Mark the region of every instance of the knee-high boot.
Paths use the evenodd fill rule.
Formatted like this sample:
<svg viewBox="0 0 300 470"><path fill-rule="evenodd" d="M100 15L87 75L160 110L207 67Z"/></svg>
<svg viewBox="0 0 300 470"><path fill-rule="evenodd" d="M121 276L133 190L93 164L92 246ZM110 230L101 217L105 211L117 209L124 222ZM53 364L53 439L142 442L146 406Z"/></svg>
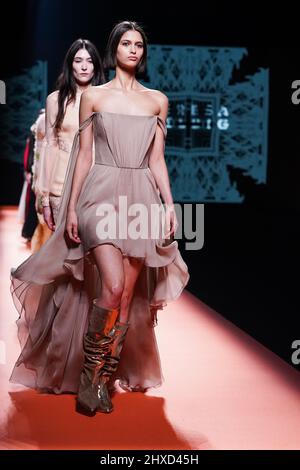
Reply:
<svg viewBox="0 0 300 470"><path fill-rule="evenodd" d="M113 328L119 313L119 308L113 309L106 309L98 306L93 302L89 315L89 319L88 330L84 337L83 343L84 355L84 363L80 378L79 388L77 398L77 405L89 413L94 413L95 411L112 412L112 406L106 384L108 378L102 377L106 360L110 354L113 343L113 338L112 336Z"/></svg>
<svg viewBox="0 0 300 470"><path fill-rule="evenodd" d="M113 389L113 384L112 379L117 369L120 360L121 354L125 339L130 323L125 323L117 321L114 326L110 334L113 341L109 352L106 357L105 363L103 367L102 376L102 380L106 381L109 389Z"/></svg>

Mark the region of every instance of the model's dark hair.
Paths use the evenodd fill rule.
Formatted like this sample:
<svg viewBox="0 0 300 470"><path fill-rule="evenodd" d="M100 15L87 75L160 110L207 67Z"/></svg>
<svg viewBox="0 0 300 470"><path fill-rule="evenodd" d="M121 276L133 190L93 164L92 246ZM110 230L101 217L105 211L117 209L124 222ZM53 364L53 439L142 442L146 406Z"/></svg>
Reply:
<svg viewBox="0 0 300 470"><path fill-rule="evenodd" d="M134 30L139 32L142 36L144 49L143 55L139 63L136 68L136 74L141 75L145 72L147 63L147 38L144 30L141 25L133 21L121 21L116 24L110 34L107 45L105 53L104 64L105 69L115 69L117 64L116 58L117 50L120 41L123 34L130 30Z"/></svg>
<svg viewBox="0 0 300 470"><path fill-rule="evenodd" d="M76 39L71 45L65 56L63 64L62 71L57 80L56 88L58 89L58 111L54 125L55 129L60 129L65 113L66 108L69 103L75 100L76 96L76 81L73 74L73 61L76 54L80 49L86 49L90 55L94 68L94 73L91 82L92 85L104 84L105 80L102 61L95 45L87 39Z"/></svg>

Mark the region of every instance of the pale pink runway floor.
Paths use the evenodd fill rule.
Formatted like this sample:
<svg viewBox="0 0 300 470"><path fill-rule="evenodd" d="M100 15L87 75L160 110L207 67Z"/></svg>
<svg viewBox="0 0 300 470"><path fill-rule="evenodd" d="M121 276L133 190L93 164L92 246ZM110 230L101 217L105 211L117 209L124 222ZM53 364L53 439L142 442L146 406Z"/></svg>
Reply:
<svg viewBox="0 0 300 470"><path fill-rule="evenodd" d="M21 227L17 219L17 208L2 208L0 215L0 247L1 253L0 274L0 388L0 449L300 449L300 374L290 366L231 323L197 299L186 290L178 301L171 303L159 315L156 332L165 380L163 386L146 393L130 393L120 390L113 398L115 411L108 415L99 413L91 418L75 413L75 395L53 395L41 394L21 386L8 383L10 372L19 352L15 322L18 316L13 304L9 289L10 282L9 277L10 268L17 266L31 253L20 237Z"/></svg>

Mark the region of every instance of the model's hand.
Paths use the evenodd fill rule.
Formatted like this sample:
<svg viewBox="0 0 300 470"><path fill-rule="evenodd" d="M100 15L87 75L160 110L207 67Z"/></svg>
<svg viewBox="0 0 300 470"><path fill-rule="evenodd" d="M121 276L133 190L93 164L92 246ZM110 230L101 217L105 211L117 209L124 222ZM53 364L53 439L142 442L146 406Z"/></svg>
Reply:
<svg viewBox="0 0 300 470"><path fill-rule="evenodd" d="M53 218L52 211L50 206L44 206L43 209L43 216L46 223L49 229L53 231L55 230L55 226Z"/></svg>
<svg viewBox="0 0 300 470"><path fill-rule="evenodd" d="M42 196L38 193L36 193L35 206L36 211L38 214L42 214L43 216Z"/></svg>
<svg viewBox="0 0 300 470"><path fill-rule="evenodd" d="M169 238L173 235L174 235L178 227L178 223L176 214L174 206L168 206L167 204L166 209L166 214L165 221L166 233L165 238Z"/></svg>
<svg viewBox="0 0 300 470"><path fill-rule="evenodd" d="M75 210L68 210L67 214L66 225L66 229L65 229L70 239L71 240L76 243L81 243L81 241L78 235L78 219Z"/></svg>

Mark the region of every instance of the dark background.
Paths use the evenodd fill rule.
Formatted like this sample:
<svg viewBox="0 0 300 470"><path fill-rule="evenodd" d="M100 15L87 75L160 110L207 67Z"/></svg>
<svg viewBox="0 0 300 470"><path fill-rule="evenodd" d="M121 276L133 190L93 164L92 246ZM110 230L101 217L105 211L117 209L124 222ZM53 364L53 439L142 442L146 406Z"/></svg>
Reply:
<svg viewBox="0 0 300 470"><path fill-rule="evenodd" d="M300 77L300 41L298 34L299 13L295 8L271 6L262 11L262 4L250 2L230 3L185 2L176 6L171 2L110 3L88 1L82 2L69 1L33 1L11 2L3 18L11 28L9 34L1 32L1 79L17 74L25 67L30 67L38 59L48 61L48 92L52 91L66 51L72 41L79 37L90 38L103 54L108 33L117 21L127 19L138 21L144 26L150 43L157 44L246 47L249 54L240 69L241 78L253 73L260 67L270 68L269 144L267 184L257 185L240 171L231 168L231 177L246 196L243 204L205 204L205 245L201 251L184 252L183 242L179 242L182 254L189 267L191 278L187 288L200 299L278 354L291 365L292 341L300 338L299 297L299 231L300 187L299 183L300 135L300 107L291 103L291 83ZM22 166L10 163L0 149L2 167L0 185L1 189L0 204L18 204L22 183Z"/></svg>

